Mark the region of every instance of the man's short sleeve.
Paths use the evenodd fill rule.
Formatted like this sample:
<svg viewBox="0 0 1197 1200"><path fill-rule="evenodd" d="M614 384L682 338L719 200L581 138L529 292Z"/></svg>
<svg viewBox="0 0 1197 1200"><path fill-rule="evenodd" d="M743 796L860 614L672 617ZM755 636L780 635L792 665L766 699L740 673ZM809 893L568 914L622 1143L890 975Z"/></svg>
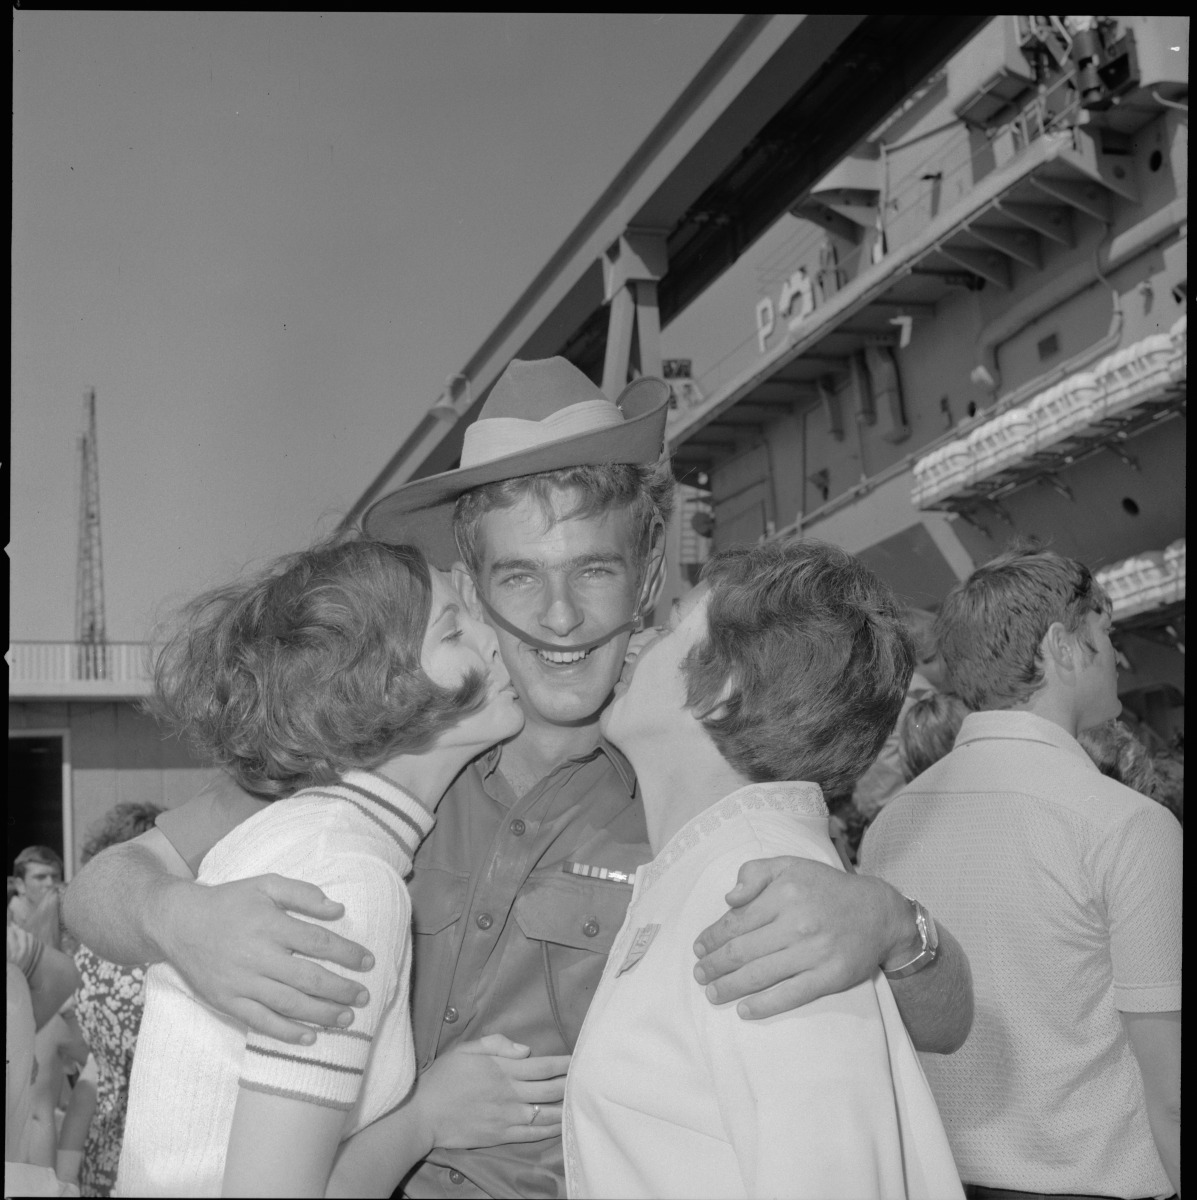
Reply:
<svg viewBox="0 0 1197 1200"><path fill-rule="evenodd" d="M1154 802L1137 806L1131 816L1111 830L1096 858L1098 881L1108 914L1115 1006L1123 1012L1167 1012L1181 1009L1182 906L1182 865L1183 837L1180 825L1168 810Z"/></svg>
<svg viewBox="0 0 1197 1200"><path fill-rule="evenodd" d="M316 1028L316 1040L311 1046L293 1045L250 1031L239 1085L252 1090L287 1096L325 1107L348 1111L353 1107L359 1093L381 1016L393 1002L401 1003L406 1011L408 978L405 970L404 941L410 938L410 902L395 872L373 856L347 853L326 858L317 847L310 856L319 869L305 871L302 877L345 906L345 917L327 924L335 933L375 949L375 965L371 971L352 973L371 994L367 1006L356 1009L353 1023L347 1030ZM272 869L297 875L295 867L282 862Z"/></svg>
<svg viewBox="0 0 1197 1200"><path fill-rule="evenodd" d="M203 858L214 845L245 820L259 812L269 802L249 795L222 773L190 801L160 814L154 823L190 868L193 876L197 875Z"/></svg>

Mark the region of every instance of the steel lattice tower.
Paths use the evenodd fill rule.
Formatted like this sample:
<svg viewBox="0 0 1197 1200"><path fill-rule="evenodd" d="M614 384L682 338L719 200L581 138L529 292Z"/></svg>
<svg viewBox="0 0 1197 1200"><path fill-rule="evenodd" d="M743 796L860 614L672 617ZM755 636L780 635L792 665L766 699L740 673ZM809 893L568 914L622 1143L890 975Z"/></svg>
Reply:
<svg viewBox="0 0 1197 1200"><path fill-rule="evenodd" d="M76 640L78 644L78 677L86 679L102 679L108 676L105 626L97 448L96 391L91 388L84 396L85 433L79 438L81 474L76 593Z"/></svg>

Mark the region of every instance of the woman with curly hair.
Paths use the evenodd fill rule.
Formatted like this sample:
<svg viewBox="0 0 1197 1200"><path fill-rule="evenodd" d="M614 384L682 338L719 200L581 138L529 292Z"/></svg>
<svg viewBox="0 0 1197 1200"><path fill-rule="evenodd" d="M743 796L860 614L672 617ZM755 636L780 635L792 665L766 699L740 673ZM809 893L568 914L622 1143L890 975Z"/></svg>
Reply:
<svg viewBox="0 0 1197 1200"><path fill-rule="evenodd" d="M472 757L521 730L523 718L491 629L472 617L451 584L412 548L357 539L335 541L283 558L257 576L202 596L185 609L182 628L160 653L155 672L156 709L165 724L183 733L245 789L272 802L214 846L201 863L197 882L212 885L273 873L313 884L344 908L333 929L378 953L359 975L366 996L350 1027L312 1028L298 1046L261 1035L203 1005L183 976L165 962L150 967L116 1191L123 1195L324 1195L341 1142L402 1104L414 1083L415 1067L408 999L411 952L410 903L404 880L446 788ZM395 1156L413 1163L431 1149L429 1129L414 1119L396 1134Z"/></svg>
<svg viewBox="0 0 1197 1200"><path fill-rule="evenodd" d="M721 551L705 564L700 583L679 605L666 632L641 651L604 714L604 732L630 759L642 790L648 834L655 857L636 872L631 901L575 1048L567 1079L563 1141L569 1197L787 1197L791 1200L962 1199L963 1193L938 1111L882 969L860 984L763 1020L742 1020L734 1005L712 1005L692 974L694 934L721 914L744 861L787 854L841 869L830 835L824 789L842 795L875 757L903 704L913 667L912 644L892 592L863 564L836 546L797 540ZM921 941L884 968L891 979L903 978L934 961L940 944L928 914L918 905Z"/></svg>

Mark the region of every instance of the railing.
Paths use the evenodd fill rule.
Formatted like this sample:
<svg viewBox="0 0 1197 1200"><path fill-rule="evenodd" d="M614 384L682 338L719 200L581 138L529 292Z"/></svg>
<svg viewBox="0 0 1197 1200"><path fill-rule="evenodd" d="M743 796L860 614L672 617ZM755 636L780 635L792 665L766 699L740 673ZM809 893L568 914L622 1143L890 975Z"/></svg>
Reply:
<svg viewBox="0 0 1197 1200"><path fill-rule="evenodd" d="M801 264L807 267L823 302L841 286L833 275L850 281L870 265L860 259L866 249L877 262L914 238L939 211L947 211L963 196L972 190L985 174L1015 157L1041 136L1075 125L1081 109L1071 73L1067 73L1027 100L1009 119L992 127L976 145L963 121L955 121L896 144L879 143L884 190L879 199L881 246L863 245L853 250L838 249L841 256L832 268L815 266L814 259L819 247L829 241L823 230L800 227L781 245L756 268L759 290L769 293ZM945 134L925 155L903 165L903 174L891 178L891 155L927 138ZM927 208L931 194L937 190L944 199L932 209ZM1004 138L1009 142L1000 161L998 147ZM711 391L714 384L703 376L703 390Z"/></svg>
<svg viewBox="0 0 1197 1200"><path fill-rule="evenodd" d="M992 127L976 145L965 124L894 180L888 177L889 155L903 146L883 146L884 190L880 211L883 253L889 253L917 236L928 220L938 215L923 204L936 189L946 199L941 208L946 212L958 198L972 190L988 173L1025 151L1033 142L1048 134L1075 127L1082 112L1072 73L1067 72L1027 100L1021 109L1009 119ZM931 132L948 132L948 126ZM917 135L911 143L929 135ZM1008 138L1008 146L999 149Z"/></svg>
<svg viewBox="0 0 1197 1200"><path fill-rule="evenodd" d="M1047 388L1024 404L1012 406L972 427L967 435L926 448L914 465L912 503L917 507L961 512L975 501L990 504L1005 493L1041 478L1071 499L1071 491L1055 477L1057 471L1104 447L1133 465L1120 446L1127 438L1176 413L1183 413L1187 405L1187 320L1183 315L1168 334L1154 334L1102 360L1089 371L1076 373Z"/></svg>
<svg viewBox="0 0 1197 1200"><path fill-rule="evenodd" d="M5 658L9 668L9 688L11 693L23 685L36 685L41 689L60 684L72 692L78 684L94 684L118 688L128 684L133 692L147 691L152 678L151 663L154 646L143 642L118 642L98 645L74 642L46 642L16 641L11 643Z"/></svg>
<svg viewBox="0 0 1197 1200"><path fill-rule="evenodd" d="M1162 551L1148 551L1113 564L1095 572L1095 579L1106 592L1111 602L1113 621L1120 622L1143 613L1164 609L1185 602L1186 544L1183 536Z"/></svg>

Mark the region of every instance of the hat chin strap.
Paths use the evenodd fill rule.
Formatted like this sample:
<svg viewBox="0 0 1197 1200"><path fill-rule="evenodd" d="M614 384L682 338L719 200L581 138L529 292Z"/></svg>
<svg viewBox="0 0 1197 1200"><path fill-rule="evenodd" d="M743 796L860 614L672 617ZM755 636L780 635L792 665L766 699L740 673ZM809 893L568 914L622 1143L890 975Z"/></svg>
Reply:
<svg viewBox="0 0 1197 1200"><path fill-rule="evenodd" d="M484 599L479 594L479 601L491 623L528 645L547 652L587 652L604 644L625 631L634 631L643 626L643 616L638 612L632 619L617 626L606 633L585 643L567 645L555 644L542 640L519 628L505 619Z"/></svg>
<svg viewBox="0 0 1197 1200"><path fill-rule="evenodd" d="M588 652L606 643L625 632L638 632L644 628L648 610L654 602L658 583L664 569L665 557L662 547L662 553L658 558L651 574L646 577L632 618L596 638L581 644L563 645L542 640L506 620L484 598L480 586L475 589L478 600L490 620L494 625L528 645L547 652Z"/></svg>

